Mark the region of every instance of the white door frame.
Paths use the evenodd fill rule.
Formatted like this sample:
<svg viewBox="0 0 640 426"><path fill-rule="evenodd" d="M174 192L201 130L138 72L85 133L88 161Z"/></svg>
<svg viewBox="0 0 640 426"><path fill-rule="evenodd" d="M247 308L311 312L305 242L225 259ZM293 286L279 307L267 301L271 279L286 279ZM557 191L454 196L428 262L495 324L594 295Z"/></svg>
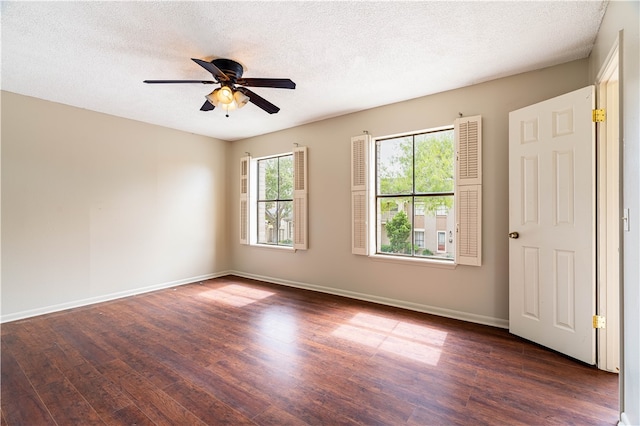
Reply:
<svg viewBox="0 0 640 426"><path fill-rule="evenodd" d="M597 199L598 209L597 231L598 237L597 247L598 259L597 309L598 315L606 316L606 327L598 330L597 334L598 356L598 369L619 373L620 363L620 324L621 316L620 281L621 259L620 253L621 213L621 177L619 135L619 97L618 74L619 69L618 38L615 42L596 79L597 95L597 108L606 109L607 118L605 122L599 123L597 131L598 143L597 163L598 177Z"/></svg>

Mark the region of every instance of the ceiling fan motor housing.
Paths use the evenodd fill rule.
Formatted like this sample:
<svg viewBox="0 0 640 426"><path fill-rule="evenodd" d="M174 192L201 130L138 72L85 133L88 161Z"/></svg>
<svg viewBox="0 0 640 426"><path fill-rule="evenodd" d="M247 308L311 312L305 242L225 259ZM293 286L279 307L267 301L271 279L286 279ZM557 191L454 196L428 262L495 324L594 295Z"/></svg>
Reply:
<svg viewBox="0 0 640 426"><path fill-rule="evenodd" d="M219 58L211 61L211 63L221 70L221 71L228 76L231 81L231 84L235 84L237 80L242 77L243 73L243 66L239 63L230 59Z"/></svg>

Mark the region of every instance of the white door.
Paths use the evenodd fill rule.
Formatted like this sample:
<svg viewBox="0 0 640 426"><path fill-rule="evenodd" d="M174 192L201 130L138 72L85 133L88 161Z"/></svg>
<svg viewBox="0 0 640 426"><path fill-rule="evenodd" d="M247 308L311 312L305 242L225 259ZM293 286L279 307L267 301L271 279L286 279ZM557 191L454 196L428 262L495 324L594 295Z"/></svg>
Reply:
<svg viewBox="0 0 640 426"><path fill-rule="evenodd" d="M592 317L595 312L595 125L592 121L592 111L595 105L595 86L590 86L510 113L509 120L509 289L510 332L590 364L595 364L595 332L592 325Z"/></svg>

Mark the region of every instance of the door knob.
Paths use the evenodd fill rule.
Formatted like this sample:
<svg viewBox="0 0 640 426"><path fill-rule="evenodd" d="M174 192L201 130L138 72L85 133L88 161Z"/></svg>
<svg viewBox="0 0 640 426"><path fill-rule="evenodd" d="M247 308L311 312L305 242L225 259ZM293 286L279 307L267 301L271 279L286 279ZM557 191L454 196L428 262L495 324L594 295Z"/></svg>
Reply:
<svg viewBox="0 0 640 426"><path fill-rule="evenodd" d="M519 237L519 233L517 232L512 232L508 234L509 238L514 239L518 239Z"/></svg>

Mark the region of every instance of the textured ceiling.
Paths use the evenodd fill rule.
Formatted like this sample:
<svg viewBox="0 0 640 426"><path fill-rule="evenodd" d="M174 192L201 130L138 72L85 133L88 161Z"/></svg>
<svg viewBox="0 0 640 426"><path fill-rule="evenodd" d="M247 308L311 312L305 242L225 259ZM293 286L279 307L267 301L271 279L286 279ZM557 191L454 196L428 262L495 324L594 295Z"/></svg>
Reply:
<svg viewBox="0 0 640 426"><path fill-rule="evenodd" d="M589 55L606 7L606 1L498 2L365 2L242 2L238 1L182 2L1 2L1 46L2 64L1 85L4 90L226 140L236 140L365 109L409 99L583 58ZM295 90L256 88L251 90L282 108L273 116L250 104L226 118L220 109L203 113L199 109L213 85L145 85L144 79L211 79L211 75L189 58L211 59L218 57L232 58L245 66L244 77L290 78L298 85Z"/></svg>

